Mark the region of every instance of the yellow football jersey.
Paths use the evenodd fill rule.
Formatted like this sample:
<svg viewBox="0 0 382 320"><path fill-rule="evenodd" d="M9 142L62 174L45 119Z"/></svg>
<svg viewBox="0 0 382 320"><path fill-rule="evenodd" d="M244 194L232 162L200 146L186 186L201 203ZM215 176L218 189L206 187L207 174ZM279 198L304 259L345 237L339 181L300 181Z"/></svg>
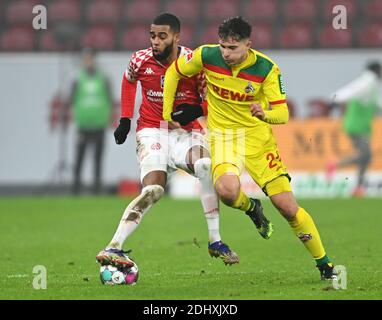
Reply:
<svg viewBox="0 0 382 320"><path fill-rule="evenodd" d="M285 123L288 119L288 112L286 102L286 96L282 79L278 66L267 56L251 48L246 60L240 64L232 67L226 64L221 54L219 45L205 45L198 48L191 53L181 57L173 63L166 73L164 85L164 95L163 116L165 120L170 121L173 108L174 97L179 79L183 77L191 77L203 70L206 75L208 111L207 125L209 129L224 129L229 128L234 129L245 128L248 132L261 127L268 127L270 123ZM264 121L252 116L250 108L251 103L260 103L266 114Z"/></svg>

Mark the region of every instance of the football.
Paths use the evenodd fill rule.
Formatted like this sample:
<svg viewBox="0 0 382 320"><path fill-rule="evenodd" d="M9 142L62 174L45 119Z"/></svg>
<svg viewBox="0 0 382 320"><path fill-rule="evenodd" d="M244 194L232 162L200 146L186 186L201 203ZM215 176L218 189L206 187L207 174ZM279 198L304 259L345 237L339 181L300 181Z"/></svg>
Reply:
<svg viewBox="0 0 382 320"><path fill-rule="evenodd" d="M114 266L110 265L105 265L100 267L100 279L102 284L109 285L135 285L138 279L139 272L138 267L135 263L134 266L127 268L118 268Z"/></svg>

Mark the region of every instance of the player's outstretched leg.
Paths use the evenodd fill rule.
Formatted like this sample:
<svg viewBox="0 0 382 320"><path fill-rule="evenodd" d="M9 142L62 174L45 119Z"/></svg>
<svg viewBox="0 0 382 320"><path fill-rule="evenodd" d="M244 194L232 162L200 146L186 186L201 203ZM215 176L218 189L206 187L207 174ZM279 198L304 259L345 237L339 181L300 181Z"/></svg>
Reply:
<svg viewBox="0 0 382 320"><path fill-rule="evenodd" d="M208 251L211 257L219 257L227 265L231 265L239 262L239 257L235 252L230 249L228 245L222 242L219 230L219 218L220 214L219 207L219 199L213 185L210 168L211 166L211 162L210 158L205 157L195 161L194 167L195 175L199 179L201 187L200 197L201 199L202 205L207 223L209 238Z"/></svg>
<svg viewBox="0 0 382 320"><path fill-rule="evenodd" d="M303 208L299 207L296 211L297 211L294 216L288 216L287 219L292 229L296 235L304 245L310 253L315 260L317 267L323 280L328 279L333 279L336 277L336 273L334 267L329 258L326 254L325 250L321 241L320 235L312 218Z"/></svg>
<svg viewBox="0 0 382 320"><path fill-rule="evenodd" d="M152 205L160 199L164 192L163 186L158 185L148 185L142 189L141 194L131 202L125 210L116 232L113 238L107 247L99 252L96 257L96 259L101 265L110 264L117 266L132 266L133 262L122 250L123 244L128 236L132 234L138 226L143 216Z"/></svg>
<svg viewBox="0 0 382 320"><path fill-rule="evenodd" d="M329 258L326 254L325 250L321 241L320 235L312 218L307 211L300 207L295 199L290 186L289 181L285 176L281 176L267 184L266 190L273 204L288 222L295 234L304 245L314 259L315 259L316 265L320 273L321 279L334 279L336 275L335 269Z"/></svg>

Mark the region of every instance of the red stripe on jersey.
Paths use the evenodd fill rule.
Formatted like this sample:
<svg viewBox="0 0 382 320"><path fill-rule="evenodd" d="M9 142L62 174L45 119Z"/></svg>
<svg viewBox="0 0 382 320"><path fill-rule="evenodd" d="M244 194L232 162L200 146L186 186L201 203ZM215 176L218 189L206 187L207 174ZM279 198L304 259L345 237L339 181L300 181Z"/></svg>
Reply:
<svg viewBox="0 0 382 320"><path fill-rule="evenodd" d="M286 103L286 102L285 98L284 100L281 100L269 102L271 106L272 105L281 104Z"/></svg>
<svg viewBox="0 0 382 320"><path fill-rule="evenodd" d="M222 67L217 66L210 64L204 64L204 67L209 70L214 72L230 76L232 76L232 72L229 70Z"/></svg>
<svg viewBox="0 0 382 320"><path fill-rule="evenodd" d="M133 83L128 81L125 74L124 75L122 80L121 97L121 117L133 118L134 112L135 100L136 96L137 82L133 82Z"/></svg>
<svg viewBox="0 0 382 320"><path fill-rule="evenodd" d="M246 73L242 72L238 72L240 73L236 76L239 78L240 78L252 81L258 83L262 83L264 81L265 77L264 77L253 75Z"/></svg>

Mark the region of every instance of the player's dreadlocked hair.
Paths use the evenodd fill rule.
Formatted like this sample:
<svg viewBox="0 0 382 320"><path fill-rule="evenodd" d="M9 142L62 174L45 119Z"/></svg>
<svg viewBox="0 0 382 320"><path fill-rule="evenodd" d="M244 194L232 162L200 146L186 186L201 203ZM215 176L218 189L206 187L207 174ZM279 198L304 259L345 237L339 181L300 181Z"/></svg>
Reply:
<svg viewBox="0 0 382 320"><path fill-rule="evenodd" d="M164 13L158 16L153 20L153 24L158 25L169 25L171 30L175 33L179 33L180 31L180 22L178 18L174 15L169 13Z"/></svg>
<svg viewBox="0 0 382 320"><path fill-rule="evenodd" d="M241 40L250 38L252 28L250 24L240 16L236 16L238 17L234 17L226 19L219 27L218 32L219 37L224 40L229 39L227 38L232 38L237 41L241 41Z"/></svg>

